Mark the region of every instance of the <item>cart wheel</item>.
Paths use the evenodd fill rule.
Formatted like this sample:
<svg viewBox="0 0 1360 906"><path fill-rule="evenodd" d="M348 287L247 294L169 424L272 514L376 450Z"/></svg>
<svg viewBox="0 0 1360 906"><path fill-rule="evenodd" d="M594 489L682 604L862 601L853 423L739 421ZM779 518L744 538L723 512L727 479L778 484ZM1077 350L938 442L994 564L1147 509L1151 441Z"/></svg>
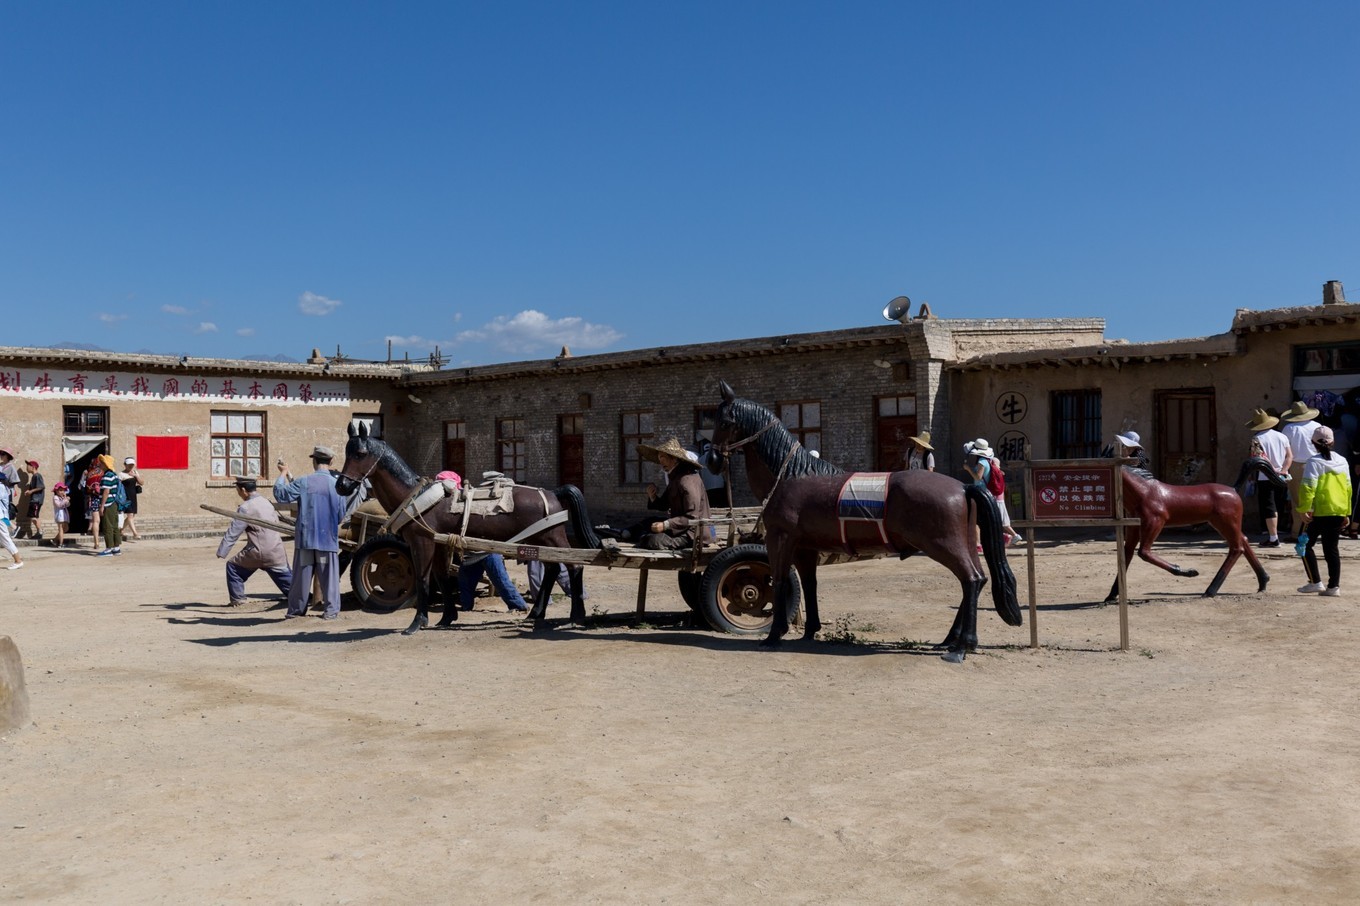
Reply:
<svg viewBox="0 0 1360 906"><path fill-rule="evenodd" d="M385 535L368 540L354 553L351 566L351 586L365 610L381 613L393 612L415 601L418 590L418 580L408 544L393 535Z"/></svg>
<svg viewBox="0 0 1360 906"><path fill-rule="evenodd" d="M742 635L756 635L768 632L772 622L775 590L765 546L758 544L742 544L722 550L712 558L702 577L702 593L703 613L712 627L719 631ZM787 605L791 614L797 614L801 601L801 591L795 570L790 569L791 595Z"/></svg>
<svg viewBox="0 0 1360 906"><path fill-rule="evenodd" d="M702 613L703 609L702 583L704 574L682 570L678 574L679 590L684 601L692 610Z"/></svg>

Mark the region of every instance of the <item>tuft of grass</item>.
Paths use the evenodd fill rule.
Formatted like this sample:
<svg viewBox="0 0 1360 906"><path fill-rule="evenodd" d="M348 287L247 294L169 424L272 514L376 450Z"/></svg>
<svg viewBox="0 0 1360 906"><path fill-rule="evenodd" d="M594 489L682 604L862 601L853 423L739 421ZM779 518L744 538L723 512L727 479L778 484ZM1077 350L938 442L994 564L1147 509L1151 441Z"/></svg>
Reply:
<svg viewBox="0 0 1360 906"><path fill-rule="evenodd" d="M897 642L897 647L906 650L917 650L932 648L932 643L925 641L920 641L904 637Z"/></svg>
<svg viewBox="0 0 1360 906"><path fill-rule="evenodd" d="M866 624L856 625L854 613L848 613L834 620L833 626L830 630L822 629L822 640L833 643L851 645L861 645L869 643L858 633L875 631L873 624Z"/></svg>
<svg viewBox="0 0 1360 906"><path fill-rule="evenodd" d="M1142 648L1139 653L1144 657L1152 660L1155 656L1152 650L1147 648Z"/></svg>

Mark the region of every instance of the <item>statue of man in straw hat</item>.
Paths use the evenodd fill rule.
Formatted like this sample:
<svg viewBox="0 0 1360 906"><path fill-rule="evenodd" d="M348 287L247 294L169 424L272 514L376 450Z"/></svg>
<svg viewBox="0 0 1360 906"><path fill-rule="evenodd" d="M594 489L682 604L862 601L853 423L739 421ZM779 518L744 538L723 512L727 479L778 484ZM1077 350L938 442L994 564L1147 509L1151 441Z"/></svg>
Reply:
<svg viewBox="0 0 1360 906"><path fill-rule="evenodd" d="M667 515L664 519L650 517L620 531L607 526L596 526L596 532L602 535L635 542L641 547L657 550L673 550L693 547L697 539L700 526L698 520L709 518L710 510L704 485L698 471L699 466L688 454L677 438L671 437L658 445L638 444L639 455L645 460L659 464L666 473L668 481L664 489L660 489L653 483L647 485L648 509L664 511Z"/></svg>

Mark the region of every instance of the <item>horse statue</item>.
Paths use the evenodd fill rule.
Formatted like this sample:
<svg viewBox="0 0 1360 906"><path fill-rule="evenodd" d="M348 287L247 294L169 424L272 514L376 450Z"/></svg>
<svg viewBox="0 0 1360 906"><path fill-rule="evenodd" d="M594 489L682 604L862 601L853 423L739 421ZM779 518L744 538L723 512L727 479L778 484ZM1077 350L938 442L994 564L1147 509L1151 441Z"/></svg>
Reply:
<svg viewBox="0 0 1360 906"><path fill-rule="evenodd" d="M416 616L403 634L408 636L428 626L430 579L438 580L444 592L445 608L438 626L447 627L457 620L457 608L453 603L450 556L436 556L435 535L452 534L497 541L510 541L545 547L571 547L567 522L588 547L598 548L601 544L592 529L580 490L568 484L550 492L531 486L513 485L513 510L488 514L469 513L466 527L462 508L420 502L427 493L440 498L439 486L420 478L388 444L369 435L366 424L357 428L351 425L342 468L336 484L337 492L346 497L367 479L383 508L395 517L404 513L398 533L410 548L417 579ZM542 628L554 583L563 564L544 561L544 578L530 612L536 629ZM583 623L582 567L568 567L571 590L571 621Z"/></svg>
<svg viewBox="0 0 1360 906"><path fill-rule="evenodd" d="M1207 522L1228 542L1228 555L1204 593L1204 597L1215 597L1238 558L1245 555L1258 580L1258 592L1264 591L1270 578L1259 562L1242 530L1242 500L1233 488L1220 484L1172 485L1163 483L1124 465L1121 470L1124 516L1138 518L1140 525L1126 530L1123 554L1126 568L1131 561L1135 549L1142 560L1180 577L1196 577L1199 571L1169 563L1151 551L1152 546L1164 528L1170 526L1187 526ZM1112 603L1118 599L1118 582L1117 577L1105 602Z"/></svg>
<svg viewBox="0 0 1360 906"><path fill-rule="evenodd" d="M765 500L762 518L772 576L778 577L772 627L762 646L776 648L788 630L789 568L795 567L801 580L806 612L803 640L812 640L821 627L818 610L816 569L820 551L845 551L852 554L893 553L903 559L919 552L944 565L961 581L962 599L951 630L938 647L948 649L943 659L957 664L977 648L977 603L987 580L976 555L973 525L980 527L984 556L993 581L993 605L1008 625L1021 626L1022 617L1016 594L1015 579L1005 559L1000 513L995 500L984 488L921 469L888 473L850 473L807 453L768 408L736 396L727 382L720 382L721 397L713 443L723 461L739 449L744 456L750 487Z"/></svg>

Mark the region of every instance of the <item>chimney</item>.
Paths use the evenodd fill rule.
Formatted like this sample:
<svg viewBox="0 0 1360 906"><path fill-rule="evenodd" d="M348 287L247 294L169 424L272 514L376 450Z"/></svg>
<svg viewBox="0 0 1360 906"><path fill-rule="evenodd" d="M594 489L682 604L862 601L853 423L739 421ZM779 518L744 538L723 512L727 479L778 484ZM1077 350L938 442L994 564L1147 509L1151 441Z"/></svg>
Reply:
<svg viewBox="0 0 1360 906"><path fill-rule="evenodd" d="M1323 305L1345 304L1344 290L1341 281L1335 280L1324 283L1323 288Z"/></svg>

